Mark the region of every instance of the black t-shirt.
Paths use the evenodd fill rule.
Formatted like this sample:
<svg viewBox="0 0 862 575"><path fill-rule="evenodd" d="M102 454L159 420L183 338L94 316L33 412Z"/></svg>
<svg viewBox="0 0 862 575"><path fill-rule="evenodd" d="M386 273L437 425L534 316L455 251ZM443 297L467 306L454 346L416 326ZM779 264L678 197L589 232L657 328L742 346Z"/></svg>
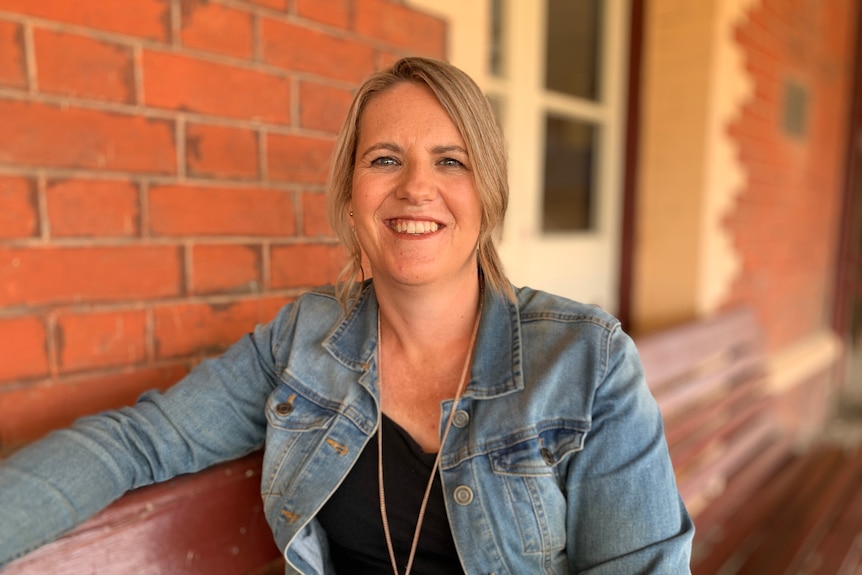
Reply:
<svg viewBox="0 0 862 575"><path fill-rule="evenodd" d="M378 446L376 438L372 438L351 471L317 516L329 539L331 554L337 573L351 575L378 575L392 572L379 506L378 473ZM382 423L386 508L396 559L402 574L406 567L421 504L436 454L425 453L406 431L384 415ZM435 474L411 574L420 575L463 574L455 548L445 509L439 474Z"/></svg>

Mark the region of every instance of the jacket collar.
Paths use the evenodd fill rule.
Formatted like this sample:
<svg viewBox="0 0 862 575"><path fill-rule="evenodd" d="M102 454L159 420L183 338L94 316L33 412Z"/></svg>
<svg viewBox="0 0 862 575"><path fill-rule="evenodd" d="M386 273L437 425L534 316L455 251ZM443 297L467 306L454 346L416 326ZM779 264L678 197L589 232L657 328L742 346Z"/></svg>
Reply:
<svg viewBox="0 0 862 575"><path fill-rule="evenodd" d="M484 291L484 301L471 374L464 396L480 399L490 398L521 390L524 386L522 370L521 335L518 305L491 289ZM350 369L363 372L359 381L373 390L377 377L376 352L378 339L377 326L378 305L372 280L367 280L363 285L355 303L341 322L337 324L324 344L328 352L337 360Z"/></svg>

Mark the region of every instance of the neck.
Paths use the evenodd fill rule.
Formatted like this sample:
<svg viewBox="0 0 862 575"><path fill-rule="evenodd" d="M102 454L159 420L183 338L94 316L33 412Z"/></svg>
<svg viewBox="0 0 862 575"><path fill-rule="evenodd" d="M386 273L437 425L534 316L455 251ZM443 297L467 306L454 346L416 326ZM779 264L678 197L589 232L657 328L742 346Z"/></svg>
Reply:
<svg viewBox="0 0 862 575"><path fill-rule="evenodd" d="M444 287L375 285L380 312L381 329L385 331L389 342L406 351L439 349L470 337L478 310L480 293L478 272L470 278Z"/></svg>

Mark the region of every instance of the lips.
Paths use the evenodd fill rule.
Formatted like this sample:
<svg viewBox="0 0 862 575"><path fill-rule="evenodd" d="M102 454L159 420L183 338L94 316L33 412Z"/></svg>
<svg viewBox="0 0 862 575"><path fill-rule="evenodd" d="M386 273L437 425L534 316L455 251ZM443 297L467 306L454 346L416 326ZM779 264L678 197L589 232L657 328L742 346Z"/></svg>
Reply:
<svg viewBox="0 0 862 575"><path fill-rule="evenodd" d="M442 226L436 222L424 220L398 219L387 220L387 226L398 234L421 235L434 233Z"/></svg>

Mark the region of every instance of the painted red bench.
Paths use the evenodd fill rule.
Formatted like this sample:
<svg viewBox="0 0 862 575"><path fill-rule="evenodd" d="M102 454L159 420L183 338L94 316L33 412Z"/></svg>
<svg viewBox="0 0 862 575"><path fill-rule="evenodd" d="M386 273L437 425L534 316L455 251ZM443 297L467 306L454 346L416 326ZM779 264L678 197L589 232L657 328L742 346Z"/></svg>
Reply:
<svg viewBox="0 0 862 575"><path fill-rule="evenodd" d="M731 550L714 546L716 537L721 538L727 520L749 503L764 483L791 455L791 447L770 411L771 401L766 389L763 336L751 309L736 309L705 320L687 323L636 339L648 382L663 414L669 448L681 494L695 521L696 528L693 568L695 572L712 573L713 566L724 562Z"/></svg>
<svg viewBox="0 0 862 575"><path fill-rule="evenodd" d="M4 575L27 575L55 573L114 575L142 574L163 575L238 575L243 574L266 575L283 573L283 563L264 517L260 495L261 454L255 453L238 460L218 465L203 471L130 492L106 509L61 538L10 564L0 572Z"/></svg>
<svg viewBox="0 0 862 575"><path fill-rule="evenodd" d="M766 383L762 334L751 309L738 309L701 321L696 321L636 339L648 381L664 417L669 448L682 495L697 526L691 567L694 575L767 575L856 573L862 564L862 483L862 446L848 448L814 442L803 451L780 426Z"/></svg>

